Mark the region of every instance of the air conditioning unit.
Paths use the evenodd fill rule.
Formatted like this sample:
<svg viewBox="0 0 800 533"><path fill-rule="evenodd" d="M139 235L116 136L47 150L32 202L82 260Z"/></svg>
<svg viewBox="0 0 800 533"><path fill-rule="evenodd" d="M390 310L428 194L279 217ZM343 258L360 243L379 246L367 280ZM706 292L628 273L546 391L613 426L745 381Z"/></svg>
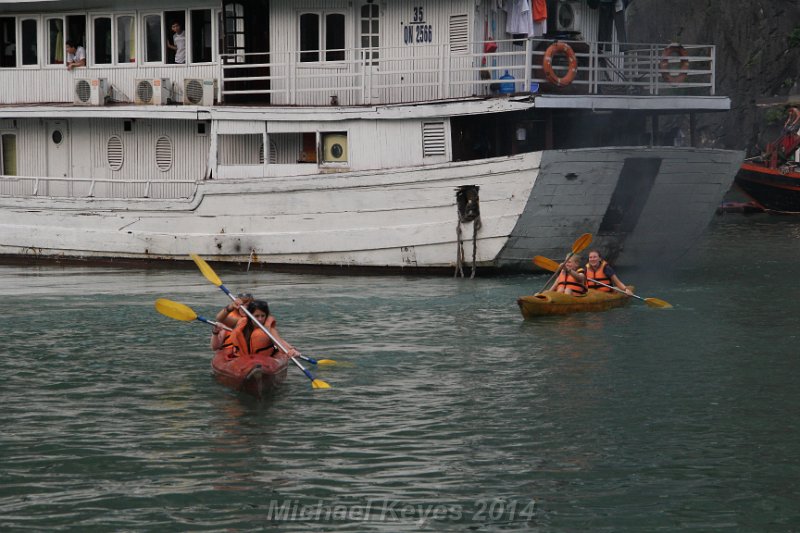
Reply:
<svg viewBox="0 0 800 533"><path fill-rule="evenodd" d="M135 104L154 105L166 105L172 98L172 87L169 79L163 78L155 79L135 79Z"/></svg>
<svg viewBox="0 0 800 533"><path fill-rule="evenodd" d="M184 105L212 106L214 102L214 97L216 93L216 79L196 79L190 78L183 80L183 101Z"/></svg>
<svg viewBox="0 0 800 533"><path fill-rule="evenodd" d="M347 133L328 133L323 135L322 140L323 155L322 159L323 163L346 163L348 160L347 137Z"/></svg>
<svg viewBox="0 0 800 533"><path fill-rule="evenodd" d="M103 78L85 79L74 79L74 103L78 105L83 105L100 106L104 105L108 92L108 87L107 80Z"/></svg>
<svg viewBox="0 0 800 533"><path fill-rule="evenodd" d="M560 31L580 31L580 14L577 7L574 3L563 0L558 3L557 20L557 29Z"/></svg>

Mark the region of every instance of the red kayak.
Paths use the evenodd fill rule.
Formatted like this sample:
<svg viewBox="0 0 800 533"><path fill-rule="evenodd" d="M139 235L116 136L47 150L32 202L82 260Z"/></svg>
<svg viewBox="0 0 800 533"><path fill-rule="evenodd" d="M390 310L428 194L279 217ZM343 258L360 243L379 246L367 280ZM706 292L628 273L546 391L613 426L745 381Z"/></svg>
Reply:
<svg viewBox="0 0 800 533"><path fill-rule="evenodd" d="M233 356L233 352L229 347L221 350L217 350L212 360L212 369L214 376L218 382L239 392L244 392L261 399L285 381L290 357L280 351L271 356L258 354L252 355Z"/></svg>

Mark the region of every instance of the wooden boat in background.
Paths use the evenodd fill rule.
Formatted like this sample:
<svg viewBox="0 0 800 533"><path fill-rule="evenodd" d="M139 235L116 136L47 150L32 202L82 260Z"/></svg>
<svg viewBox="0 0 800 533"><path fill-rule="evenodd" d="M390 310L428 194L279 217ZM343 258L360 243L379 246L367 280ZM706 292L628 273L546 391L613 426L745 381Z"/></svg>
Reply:
<svg viewBox="0 0 800 533"><path fill-rule="evenodd" d="M523 316L527 318L550 315L564 315L578 312L603 311L627 305L631 299L628 295L617 292L606 292L590 289L585 296L574 296L552 291L544 291L533 295L520 297L517 301ZM635 287L628 285L632 292L635 292Z"/></svg>
<svg viewBox="0 0 800 533"><path fill-rule="evenodd" d="M214 377L219 383L239 392L243 392L260 399L271 392L285 381L290 357L280 351L273 356L261 355L245 355L234 357L232 351L228 348L220 350L216 350L211 364Z"/></svg>
<svg viewBox="0 0 800 533"><path fill-rule="evenodd" d="M788 108L788 118L778 139L768 145L761 155L745 161L735 177L735 184L761 207L772 212L788 214L800 214L800 160L796 157L800 148L800 107L793 106Z"/></svg>

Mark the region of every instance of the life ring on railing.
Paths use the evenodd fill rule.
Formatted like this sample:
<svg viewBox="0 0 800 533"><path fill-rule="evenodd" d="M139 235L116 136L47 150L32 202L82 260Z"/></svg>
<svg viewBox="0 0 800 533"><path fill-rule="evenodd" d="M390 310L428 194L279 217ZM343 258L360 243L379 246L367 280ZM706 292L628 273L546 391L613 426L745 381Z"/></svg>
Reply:
<svg viewBox="0 0 800 533"><path fill-rule="evenodd" d="M543 70L548 81L553 84L559 87L564 87L570 84L574 80L577 73L578 64L576 55L574 51L567 43L561 42L555 42L548 47L544 55L543 64ZM561 77L557 76L553 68L552 61L554 56L564 54L568 61L568 69L565 75Z"/></svg>
<svg viewBox="0 0 800 533"><path fill-rule="evenodd" d="M663 80L669 83L682 83L686 81L688 73L686 72L689 68L688 52L684 47L678 44L674 44L665 48L662 55L662 59L659 64L659 68ZM670 59L674 57L680 58L680 71L674 75L669 69Z"/></svg>

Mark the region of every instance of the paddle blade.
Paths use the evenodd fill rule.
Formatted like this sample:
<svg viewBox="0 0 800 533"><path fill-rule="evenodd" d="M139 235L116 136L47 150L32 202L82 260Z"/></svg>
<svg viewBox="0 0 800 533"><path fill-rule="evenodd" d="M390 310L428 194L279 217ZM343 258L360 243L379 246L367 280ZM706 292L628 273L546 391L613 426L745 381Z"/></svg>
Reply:
<svg viewBox="0 0 800 533"><path fill-rule="evenodd" d="M537 266L545 270L553 272L557 271L559 268L559 264L555 261L543 256L538 256L538 255L533 258L533 263Z"/></svg>
<svg viewBox="0 0 800 533"><path fill-rule="evenodd" d="M200 257L196 254L190 254L190 256L196 264L206 279L218 287L222 285L222 281L213 270L207 263L207 262Z"/></svg>
<svg viewBox="0 0 800 533"><path fill-rule="evenodd" d="M585 249L591 244L592 240L592 234L588 233L585 233L578 238L574 243L572 249L572 253L575 254L579 253Z"/></svg>
<svg viewBox="0 0 800 533"><path fill-rule="evenodd" d="M156 300L155 307L158 312L168 317L183 321L192 321L197 319L197 314L189 307L180 303L166 299L161 298Z"/></svg>
<svg viewBox="0 0 800 533"><path fill-rule="evenodd" d="M667 302L663 300L656 298L645 298L645 302L649 307L658 308L672 308L673 306Z"/></svg>
<svg viewBox="0 0 800 533"><path fill-rule="evenodd" d="M318 379L313 379L312 382L312 388L317 389L328 389L332 387L326 382L322 380Z"/></svg>

